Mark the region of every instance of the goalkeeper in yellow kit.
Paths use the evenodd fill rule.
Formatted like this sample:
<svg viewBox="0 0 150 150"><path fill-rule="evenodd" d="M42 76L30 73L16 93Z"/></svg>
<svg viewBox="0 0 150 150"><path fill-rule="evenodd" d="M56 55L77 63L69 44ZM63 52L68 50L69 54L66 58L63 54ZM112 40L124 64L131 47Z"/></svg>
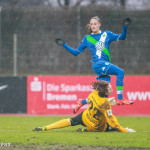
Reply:
<svg viewBox="0 0 150 150"><path fill-rule="evenodd" d="M35 131L44 131L54 129L62 128L70 126L81 125L85 126L87 128L79 128L78 131L82 131L80 132L87 131L96 131L100 132L109 131L130 132L135 132L135 130L127 128L123 128L118 122L116 118L112 113L110 102L109 102L107 97L111 95L113 90L112 89L111 85L108 82L104 81L98 81L92 83L93 92L88 96L89 107L84 111L80 114L72 118L66 119L61 120L52 124L42 127L38 127L32 130Z"/></svg>

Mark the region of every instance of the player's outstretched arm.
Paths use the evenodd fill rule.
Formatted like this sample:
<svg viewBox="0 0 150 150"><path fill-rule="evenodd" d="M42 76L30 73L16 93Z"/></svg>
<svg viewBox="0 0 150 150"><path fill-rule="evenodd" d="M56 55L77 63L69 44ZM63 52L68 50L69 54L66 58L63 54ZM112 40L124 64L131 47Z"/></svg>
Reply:
<svg viewBox="0 0 150 150"><path fill-rule="evenodd" d="M124 18L123 21L123 31L121 35L119 36L118 40L125 40L126 38L127 30L128 26L131 22L131 19L129 18Z"/></svg>
<svg viewBox="0 0 150 150"><path fill-rule="evenodd" d="M68 51L75 56L76 56L81 53L79 52L81 51L76 50L72 48L68 45L65 43L63 39L57 38L56 40L55 38L55 43L60 46L62 46Z"/></svg>
<svg viewBox="0 0 150 150"><path fill-rule="evenodd" d="M112 114L112 110L110 108L109 110L105 110L105 113L104 113L108 123L110 127L119 132L137 132L133 129L125 128L121 126L118 122L116 117Z"/></svg>

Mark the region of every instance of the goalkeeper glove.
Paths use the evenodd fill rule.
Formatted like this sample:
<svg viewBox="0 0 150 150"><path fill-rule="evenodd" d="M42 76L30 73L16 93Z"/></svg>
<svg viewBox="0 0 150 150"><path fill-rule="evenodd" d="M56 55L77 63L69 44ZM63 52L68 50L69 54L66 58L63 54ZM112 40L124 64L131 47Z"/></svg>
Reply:
<svg viewBox="0 0 150 150"><path fill-rule="evenodd" d="M124 26L128 26L131 22L131 19L130 18L127 18L123 19L123 24Z"/></svg>
<svg viewBox="0 0 150 150"><path fill-rule="evenodd" d="M73 112L74 114L77 113L77 112L83 105L81 101L83 100L77 100L77 106L76 106L74 110L73 108Z"/></svg>
<svg viewBox="0 0 150 150"><path fill-rule="evenodd" d="M63 42L65 41L59 38L57 38L56 40L55 38L55 43L60 46L63 46L65 42Z"/></svg>
<svg viewBox="0 0 150 150"><path fill-rule="evenodd" d="M131 129L127 127L126 130L129 132L137 132L133 129Z"/></svg>
<svg viewBox="0 0 150 150"><path fill-rule="evenodd" d="M109 103L114 106L116 104L115 97L110 97L112 98L108 98Z"/></svg>

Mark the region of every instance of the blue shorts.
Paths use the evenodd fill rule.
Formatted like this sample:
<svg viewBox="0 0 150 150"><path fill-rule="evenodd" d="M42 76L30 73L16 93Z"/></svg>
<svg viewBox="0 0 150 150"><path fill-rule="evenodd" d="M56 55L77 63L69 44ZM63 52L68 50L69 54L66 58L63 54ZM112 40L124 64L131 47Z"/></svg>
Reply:
<svg viewBox="0 0 150 150"><path fill-rule="evenodd" d="M108 62L102 61L98 62L93 63L92 67L94 71L99 77L96 77L97 80L102 80L106 81L110 83L110 80L111 76L107 74L107 71L112 64Z"/></svg>

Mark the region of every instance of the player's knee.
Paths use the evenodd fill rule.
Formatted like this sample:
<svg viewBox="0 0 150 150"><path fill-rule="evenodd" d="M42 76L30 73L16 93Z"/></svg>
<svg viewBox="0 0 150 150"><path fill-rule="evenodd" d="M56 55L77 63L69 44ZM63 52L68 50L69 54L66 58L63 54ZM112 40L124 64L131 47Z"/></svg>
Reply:
<svg viewBox="0 0 150 150"><path fill-rule="evenodd" d="M79 124L78 119L75 117L70 119L71 125L71 126L75 126Z"/></svg>
<svg viewBox="0 0 150 150"><path fill-rule="evenodd" d="M82 116L83 112L78 115L72 118L70 118L71 126L81 125L85 126L82 120Z"/></svg>
<svg viewBox="0 0 150 150"><path fill-rule="evenodd" d="M70 118L71 126L75 126L81 124L80 119L76 116L77 117Z"/></svg>

